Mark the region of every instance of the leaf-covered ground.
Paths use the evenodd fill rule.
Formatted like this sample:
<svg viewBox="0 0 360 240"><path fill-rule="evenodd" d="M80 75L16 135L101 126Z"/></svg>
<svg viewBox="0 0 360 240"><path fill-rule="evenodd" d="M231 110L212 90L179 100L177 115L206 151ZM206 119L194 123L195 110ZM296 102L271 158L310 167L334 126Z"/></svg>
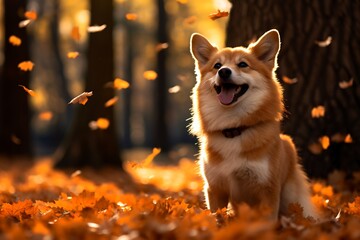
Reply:
<svg viewBox="0 0 360 240"><path fill-rule="evenodd" d="M346 180L342 172L331 173L328 182L316 181L312 182L313 200L323 211L326 217L320 223L301 217L301 208L295 205L291 206L292 216L282 218L277 222L268 221L264 213L253 210L244 205L240 206L241 215L237 217L230 217L224 209L214 214L205 209L201 192L202 184L195 161L183 159L175 166L161 166L150 163L156 152L151 157L139 163L127 162L125 167L129 175L115 169L106 169L98 171L88 170L65 172L53 169L51 160L38 161L34 164L1 160L0 185L0 239L117 239L121 240L142 239L338 239L360 239L360 197L357 197L356 189L360 186L360 175L355 173L351 180Z"/></svg>

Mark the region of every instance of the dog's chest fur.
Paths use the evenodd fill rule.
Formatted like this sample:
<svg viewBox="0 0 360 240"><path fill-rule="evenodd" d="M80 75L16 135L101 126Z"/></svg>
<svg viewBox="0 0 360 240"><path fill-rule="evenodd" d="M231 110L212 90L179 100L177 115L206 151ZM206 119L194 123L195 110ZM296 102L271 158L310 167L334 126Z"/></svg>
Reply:
<svg viewBox="0 0 360 240"><path fill-rule="evenodd" d="M269 157L265 155L256 157L255 159L249 159L241 153L241 146L239 138L225 139L221 137L210 138L206 143L207 145L201 153L203 173L204 174L209 185L213 186L220 185L222 188L229 184L229 182L235 180L244 184L257 184L264 185L269 181L270 175L270 170ZM211 153L207 152L211 150Z"/></svg>

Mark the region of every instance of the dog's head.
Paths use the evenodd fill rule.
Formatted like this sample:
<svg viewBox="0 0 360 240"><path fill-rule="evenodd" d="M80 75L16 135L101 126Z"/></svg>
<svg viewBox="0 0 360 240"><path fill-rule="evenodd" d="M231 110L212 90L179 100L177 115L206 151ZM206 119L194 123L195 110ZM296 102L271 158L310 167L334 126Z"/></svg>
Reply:
<svg viewBox="0 0 360 240"><path fill-rule="evenodd" d="M283 109L282 98L282 90L275 76L275 71L277 67L277 57L280 47L280 38L277 30L270 30L255 42L246 47L226 48L219 50L214 46L210 44L206 38L199 34L193 34L191 38L191 45L190 49L196 63L196 69L198 77L197 82L193 90L193 122L192 131L195 132L204 130L209 131L215 131L227 128L252 125L260 121L275 120L281 119Z"/></svg>

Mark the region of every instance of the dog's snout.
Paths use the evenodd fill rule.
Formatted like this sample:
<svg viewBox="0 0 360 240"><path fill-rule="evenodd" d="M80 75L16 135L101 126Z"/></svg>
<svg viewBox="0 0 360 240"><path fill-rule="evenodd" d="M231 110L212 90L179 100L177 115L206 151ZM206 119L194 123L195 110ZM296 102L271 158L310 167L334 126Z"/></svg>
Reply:
<svg viewBox="0 0 360 240"><path fill-rule="evenodd" d="M220 70L219 68L218 75L219 75L221 79L226 80L228 80L230 78L232 71L231 73L231 69L227 68L221 68Z"/></svg>

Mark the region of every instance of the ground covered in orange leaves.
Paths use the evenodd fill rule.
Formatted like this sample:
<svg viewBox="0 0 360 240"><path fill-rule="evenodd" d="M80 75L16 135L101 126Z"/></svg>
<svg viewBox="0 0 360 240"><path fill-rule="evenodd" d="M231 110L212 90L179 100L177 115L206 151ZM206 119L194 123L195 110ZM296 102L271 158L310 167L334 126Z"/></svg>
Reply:
<svg viewBox="0 0 360 240"><path fill-rule="evenodd" d="M318 223L301 217L301 208L295 205L289 207L293 213L290 217L283 217L277 222L271 222L260 212L255 211L244 205L240 207L241 216L237 217L230 217L224 209L214 214L205 209L201 192L202 184L195 161L183 159L175 166L160 166L147 161L137 163L129 162L124 165L129 175L115 169L105 169L100 171L88 170L65 172L53 169L51 160L42 160L35 163L0 161L0 238L17 239L117 239L121 240L142 239L288 239L360 239L360 197L357 197L356 190L360 188L359 174L355 174L352 180L346 180L342 172L333 172L327 182L317 181L312 182L313 200L325 213L326 218Z"/></svg>

